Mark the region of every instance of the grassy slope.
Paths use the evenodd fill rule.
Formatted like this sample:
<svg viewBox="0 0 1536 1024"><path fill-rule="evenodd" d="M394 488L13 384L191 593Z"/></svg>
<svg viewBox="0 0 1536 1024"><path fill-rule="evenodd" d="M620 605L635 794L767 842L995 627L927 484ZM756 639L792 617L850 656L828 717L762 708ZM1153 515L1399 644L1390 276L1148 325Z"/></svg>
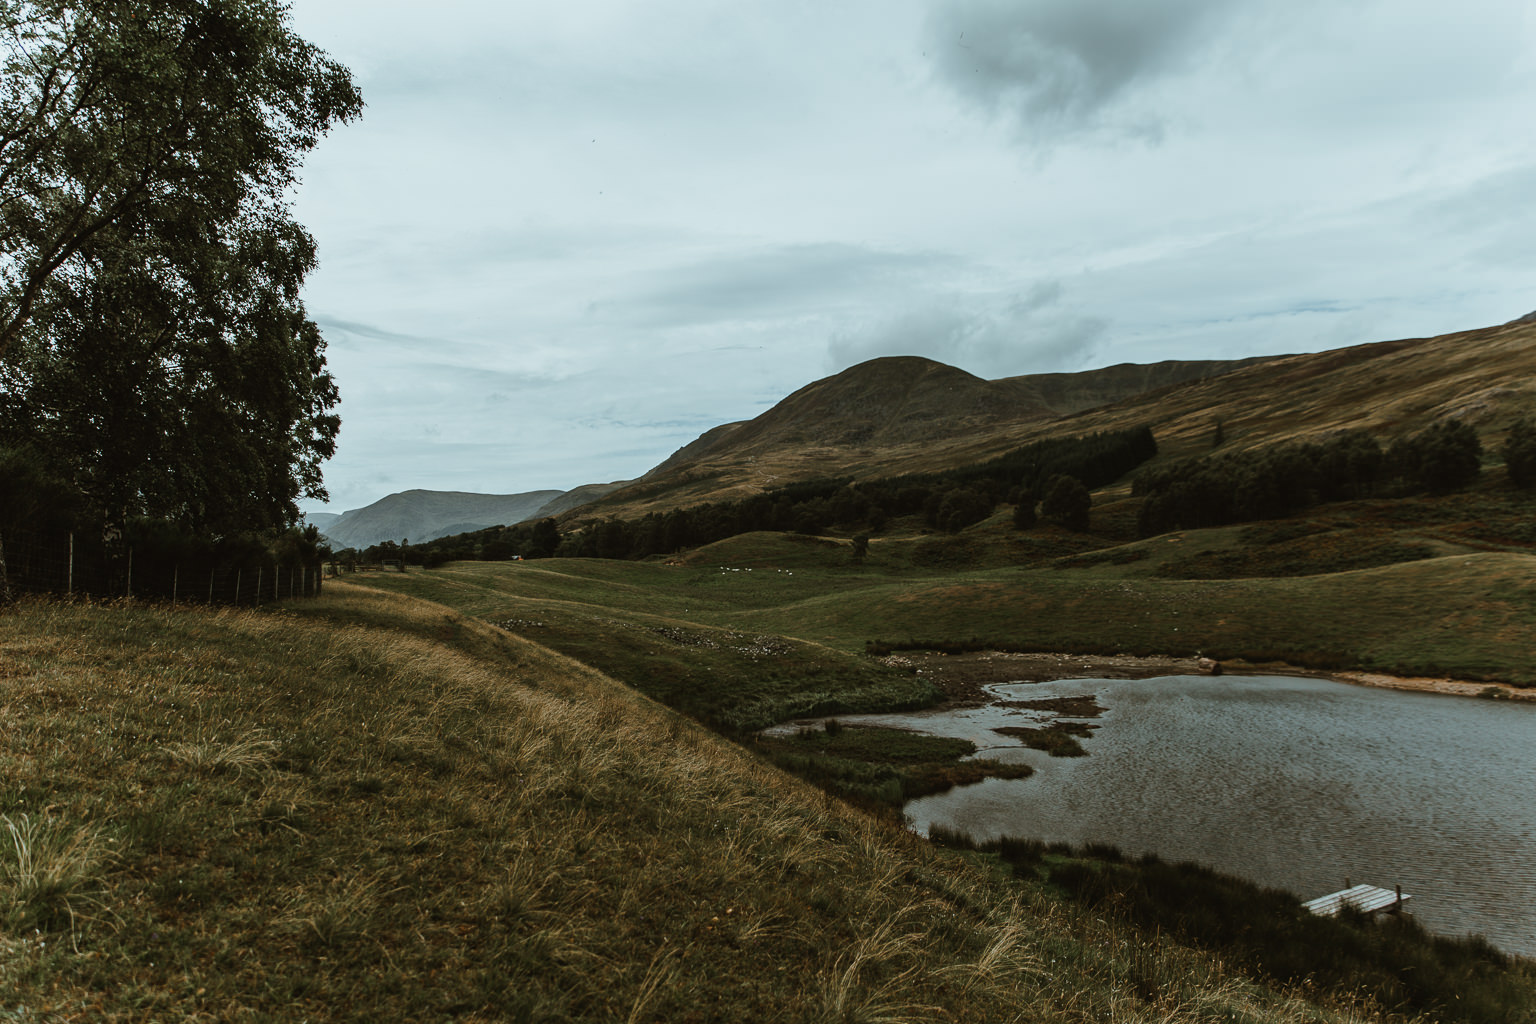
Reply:
<svg viewBox="0 0 1536 1024"><path fill-rule="evenodd" d="M436 604L340 584L316 602L257 612L24 604L0 618L0 1017L22 1020L773 1020L1290 1021L1359 1019L1276 994L1203 955L1086 912L850 812L598 673Z"/></svg>
<svg viewBox="0 0 1536 1024"><path fill-rule="evenodd" d="M796 716L928 706L940 696L930 683L914 675L814 643L761 633L750 626L726 628L708 623L736 605L734 595L744 588L720 585L708 575L637 563L559 560L536 563L464 563L428 573L385 574L373 583L453 606L574 657L693 717L729 732L751 731ZM791 573L761 573L763 582L789 582Z"/></svg>
<svg viewBox="0 0 1536 1024"><path fill-rule="evenodd" d="M849 566L841 552L754 535L711 547L709 564L688 566L568 560L538 563L463 563L438 572L382 577L381 585L403 588L473 613L527 621L556 612L632 620L656 612L711 627L794 637L843 652L860 651L867 640L981 641L1028 649L1108 653L1202 654L1322 668L1367 668L1414 676L1439 674L1536 686L1536 555L1511 551L1477 551L1325 575L1223 580L1164 579L1153 574L1168 550L1210 549L1209 539L1188 533L1132 545L1154 553L1125 565L1106 560L1087 569L1027 568L924 570L873 547L869 566ZM603 667L644 690L644 664ZM528 636L564 643L530 627Z"/></svg>

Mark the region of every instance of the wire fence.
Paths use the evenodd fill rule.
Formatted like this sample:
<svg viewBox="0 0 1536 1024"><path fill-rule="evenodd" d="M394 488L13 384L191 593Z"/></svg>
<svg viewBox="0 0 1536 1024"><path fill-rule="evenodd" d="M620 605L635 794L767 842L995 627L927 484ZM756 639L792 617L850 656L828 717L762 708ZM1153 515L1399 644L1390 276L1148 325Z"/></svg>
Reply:
<svg viewBox="0 0 1536 1024"><path fill-rule="evenodd" d="M283 564L274 559L229 562L205 555L178 555L151 547L93 543L75 533L44 535L22 531L7 531L0 535L0 588L8 588L12 594L47 593L98 598L115 597L226 605L254 605L319 595L322 581L322 565Z"/></svg>

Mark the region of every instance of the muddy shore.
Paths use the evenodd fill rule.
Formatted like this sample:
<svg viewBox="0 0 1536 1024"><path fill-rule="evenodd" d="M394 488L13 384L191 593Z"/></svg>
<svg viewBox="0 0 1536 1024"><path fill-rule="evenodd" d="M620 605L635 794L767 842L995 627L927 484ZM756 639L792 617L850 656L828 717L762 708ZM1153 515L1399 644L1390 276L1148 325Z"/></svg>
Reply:
<svg viewBox="0 0 1536 1024"><path fill-rule="evenodd" d="M1102 656L1048 653L979 652L959 654L911 651L893 654L884 659L888 664L914 667L919 674L932 680L945 693L947 706L956 707L990 702L984 686L1012 682L1040 682L1079 678L1138 679L1170 675L1211 675L1210 664L1195 658L1114 655ZM1536 701L1536 691L1502 684L1433 677L1400 677L1382 673L1358 671L1329 672L1276 663L1255 664L1238 661L1221 662L1220 672L1235 675L1289 675L1331 679L1356 685L1467 696Z"/></svg>

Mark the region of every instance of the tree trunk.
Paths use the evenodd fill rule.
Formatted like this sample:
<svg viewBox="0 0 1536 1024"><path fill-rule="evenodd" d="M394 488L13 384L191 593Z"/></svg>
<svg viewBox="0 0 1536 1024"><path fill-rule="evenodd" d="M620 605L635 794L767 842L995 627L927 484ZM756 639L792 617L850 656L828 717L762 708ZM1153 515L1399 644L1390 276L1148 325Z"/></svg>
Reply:
<svg viewBox="0 0 1536 1024"><path fill-rule="evenodd" d="M0 606L8 605L14 602L8 579L8 570L5 558L3 542L3 536L0 536Z"/></svg>

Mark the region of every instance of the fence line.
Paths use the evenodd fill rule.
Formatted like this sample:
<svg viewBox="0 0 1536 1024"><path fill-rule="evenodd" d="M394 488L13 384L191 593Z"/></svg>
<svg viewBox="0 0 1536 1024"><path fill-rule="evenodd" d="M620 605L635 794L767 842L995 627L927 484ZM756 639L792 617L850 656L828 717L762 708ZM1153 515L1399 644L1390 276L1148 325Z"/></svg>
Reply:
<svg viewBox="0 0 1536 1024"><path fill-rule="evenodd" d="M104 598L119 597L230 605L253 605L319 595L322 585L323 565L265 561L220 562L213 556L183 558L129 545L118 548L92 544L72 531L50 536L27 531L7 530L0 534L0 561L11 593L54 593Z"/></svg>

